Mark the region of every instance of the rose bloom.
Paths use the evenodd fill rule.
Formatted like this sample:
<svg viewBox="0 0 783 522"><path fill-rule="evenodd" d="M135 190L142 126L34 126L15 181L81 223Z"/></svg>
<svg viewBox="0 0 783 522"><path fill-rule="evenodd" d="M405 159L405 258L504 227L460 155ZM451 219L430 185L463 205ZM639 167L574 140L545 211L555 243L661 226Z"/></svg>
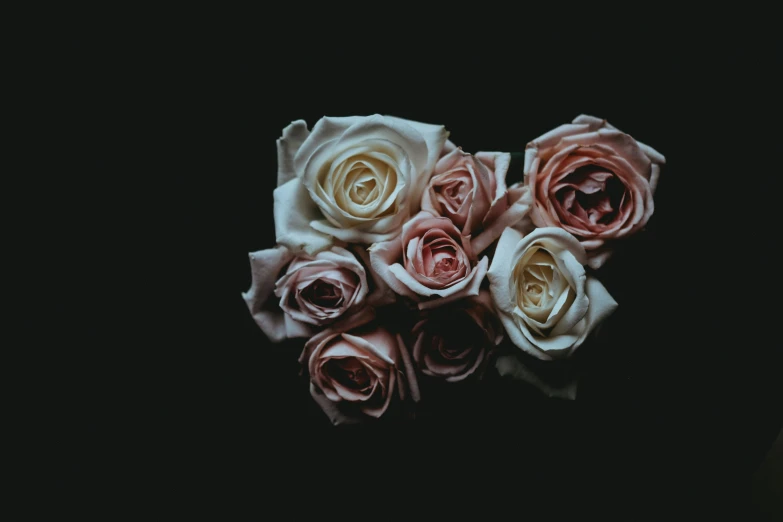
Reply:
<svg viewBox="0 0 783 522"><path fill-rule="evenodd" d="M550 227L536 229L526 236L512 228L506 229L500 239L488 273L492 297L506 332L513 343L524 351L540 359L549 360L568 357L584 342L590 332L614 311L617 304L598 280L584 271L587 258L585 250L576 238L562 229Z"/></svg>
<svg viewBox="0 0 783 522"><path fill-rule="evenodd" d="M368 305L378 306L394 301L394 296L382 282L372 272L368 275L365 266L369 261L367 254L359 249L355 249L358 256L365 256L364 265L351 251L335 246L314 256L295 256L285 248L281 247L250 253L252 277L252 286L243 296L254 319L265 334L275 343L291 337L310 337L317 327L327 325Z"/></svg>
<svg viewBox="0 0 783 522"><path fill-rule="evenodd" d="M300 357L300 363L306 366L311 382L311 395L335 425L358 422L368 418L378 418L386 412L393 398L404 400L409 396L415 401L419 400L418 384L406 348L399 335L395 335L383 328L371 323L342 332L332 329L323 330L308 341Z"/></svg>
<svg viewBox="0 0 783 522"><path fill-rule="evenodd" d="M278 143L278 186L274 194L274 214L277 242L295 253L305 252L311 255L330 246L336 238L345 242L367 244L390 239L398 234L403 223L420 208L421 194L448 136L444 127L384 116L375 115L367 117L325 117L318 121L310 133L303 121L295 122L285 129Z"/></svg>
<svg viewBox="0 0 783 522"><path fill-rule="evenodd" d="M390 241L375 244L369 249L372 268L394 292L418 302L421 309L431 308L465 297L478 294L480 285L487 271L488 257L478 262L469 242L448 218L436 217L423 211L404 225L400 236Z"/></svg>
<svg viewBox="0 0 783 522"><path fill-rule="evenodd" d="M508 188L505 181L511 158L510 154L497 152L479 152L474 155L465 152L448 142L423 195L422 209L437 215L447 217L461 230L462 235L471 237L472 248L477 253L481 253L498 238L506 227L514 225L528 213L532 200L529 189L521 183Z"/></svg>
<svg viewBox="0 0 783 522"><path fill-rule="evenodd" d="M453 382L461 381L476 373L503 338L503 328L494 312L489 291L483 289L478 296L460 300L452 304L426 311L412 330L416 340L413 349L413 359L416 365L423 374Z"/></svg>
<svg viewBox="0 0 783 522"><path fill-rule="evenodd" d="M560 227L577 237L589 254L589 266L599 269L611 254L608 242L631 235L644 227L654 210L653 194L658 181L661 165L665 163L664 156L602 120L590 116L582 115L573 120L572 124L563 125L530 142L526 148L524 175L533 195L532 222L539 227Z"/></svg>

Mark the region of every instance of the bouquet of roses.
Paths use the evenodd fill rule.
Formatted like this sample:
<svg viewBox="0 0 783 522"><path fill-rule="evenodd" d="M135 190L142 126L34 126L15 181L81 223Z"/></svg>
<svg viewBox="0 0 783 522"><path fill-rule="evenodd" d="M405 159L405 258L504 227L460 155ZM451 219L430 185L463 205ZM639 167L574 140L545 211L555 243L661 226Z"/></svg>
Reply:
<svg viewBox="0 0 783 522"><path fill-rule="evenodd" d="M492 365L502 341L544 362L568 358L615 309L617 304L592 272L607 262L615 242L642 230L653 212L653 196L664 156L600 119L582 115L526 144L520 183L506 183L513 155L502 152L467 153L450 141L445 127L374 114L368 117L322 117L310 131L302 120L290 124L278 141L278 185L273 195L277 247L251 253L252 286L243 296L255 321L273 343L292 338L306 338L299 360L309 378L312 396L334 424L381 417L393 402L420 401L419 378L460 381L482 375Z"/></svg>

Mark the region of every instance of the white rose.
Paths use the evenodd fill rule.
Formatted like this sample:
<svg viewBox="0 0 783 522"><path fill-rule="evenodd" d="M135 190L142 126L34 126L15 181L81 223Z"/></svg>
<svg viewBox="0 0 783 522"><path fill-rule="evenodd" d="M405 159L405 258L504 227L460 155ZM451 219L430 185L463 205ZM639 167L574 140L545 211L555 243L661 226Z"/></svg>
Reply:
<svg viewBox="0 0 783 522"><path fill-rule="evenodd" d="M568 357L582 344L592 330L616 309L617 304L598 280L584 271L587 258L584 248L574 236L559 228L550 227L536 229L526 236L512 228L506 229L500 239L488 273L491 293L503 325L511 341L525 352L544 360Z"/></svg>
<svg viewBox="0 0 783 522"><path fill-rule="evenodd" d="M303 121L295 122L285 129L278 143L278 186L274 194L274 212L277 242L297 254L303 252L311 255L330 246L335 238L344 242L368 244L391 239L399 233L403 223L419 210L421 196L448 135L444 127L384 116L375 115L366 117L325 117L318 121L310 133Z"/></svg>

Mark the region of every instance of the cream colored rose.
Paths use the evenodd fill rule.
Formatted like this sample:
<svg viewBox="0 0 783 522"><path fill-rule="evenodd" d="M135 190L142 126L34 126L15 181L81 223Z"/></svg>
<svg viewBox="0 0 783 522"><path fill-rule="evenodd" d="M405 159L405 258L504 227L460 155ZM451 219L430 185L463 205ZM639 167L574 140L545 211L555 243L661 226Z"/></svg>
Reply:
<svg viewBox="0 0 783 522"><path fill-rule="evenodd" d="M385 116L376 115L367 117L321 118L309 133L304 122L295 122L287 128L278 143L278 187L275 191L274 210L277 242L296 253L303 252L311 254L329 247L334 238L345 242L368 244L393 238L398 234L403 223L419 210L422 193L448 135L443 127Z"/></svg>
<svg viewBox="0 0 783 522"><path fill-rule="evenodd" d="M588 335L596 326L613 312L617 304L598 280L584 271L587 257L584 249L575 237L561 228L538 228L526 236L512 228L506 229L500 239L488 273L491 293L502 322L511 341L524 351L540 359L548 360L567 357L584 342Z"/></svg>

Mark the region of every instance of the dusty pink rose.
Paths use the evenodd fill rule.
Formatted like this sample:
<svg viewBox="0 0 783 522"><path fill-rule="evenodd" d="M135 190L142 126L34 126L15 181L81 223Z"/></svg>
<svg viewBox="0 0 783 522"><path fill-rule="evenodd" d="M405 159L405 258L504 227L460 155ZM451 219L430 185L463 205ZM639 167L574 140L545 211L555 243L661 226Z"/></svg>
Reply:
<svg viewBox="0 0 783 522"><path fill-rule="evenodd" d="M357 327L344 332L332 329L323 330L307 342L300 357L300 363L306 366L311 381L311 395L335 425L360 421L368 417L377 418L386 412L393 398L419 400L418 384L405 346L400 337L372 323Z"/></svg>
<svg viewBox="0 0 783 522"><path fill-rule="evenodd" d="M457 382L475 374L487 359L491 351L503 340L503 328L493 309L490 292L483 289L478 296L458 301L449 305L426 311L413 330L416 341L413 350L413 358L416 365L423 374L443 379L449 382Z"/></svg>
<svg viewBox="0 0 783 522"><path fill-rule="evenodd" d="M472 248L477 253L481 253L493 242L498 239L506 227L512 226L522 219L529 211L532 199L528 188L521 183L508 188L505 181L511 158L510 154L497 152L478 152L475 156L456 148L447 152L453 144L448 143L423 194L422 209L437 215L447 217L461 230L462 235L471 237Z"/></svg>
<svg viewBox="0 0 783 522"><path fill-rule="evenodd" d="M394 296L378 277L364 268L370 260L362 249L354 249L357 255L366 257L363 264L352 251L336 246L312 256L295 256L284 247L278 247L249 254L253 279L251 288L243 296L256 322L272 341L277 342L287 338L312 336L316 328L333 323L339 319L362 308L366 305L378 306L394 301Z"/></svg>
<svg viewBox="0 0 783 522"><path fill-rule="evenodd" d="M488 257L478 262L469 241L448 218L433 216L427 212L422 211L403 226L402 234L393 240L374 244L369 250L372 268L394 292L418 302L421 309L435 307L457 299L478 294L480 285L488 269Z"/></svg>
<svg viewBox="0 0 783 522"><path fill-rule="evenodd" d="M664 156L600 119L582 114L570 124L562 125L529 143L526 148L524 175L535 201L530 216L537 227L561 227L577 237L589 254L589 267L599 268L611 255L609 242L631 235L644 227L654 210L653 195L658 179L661 165L665 163Z"/></svg>

